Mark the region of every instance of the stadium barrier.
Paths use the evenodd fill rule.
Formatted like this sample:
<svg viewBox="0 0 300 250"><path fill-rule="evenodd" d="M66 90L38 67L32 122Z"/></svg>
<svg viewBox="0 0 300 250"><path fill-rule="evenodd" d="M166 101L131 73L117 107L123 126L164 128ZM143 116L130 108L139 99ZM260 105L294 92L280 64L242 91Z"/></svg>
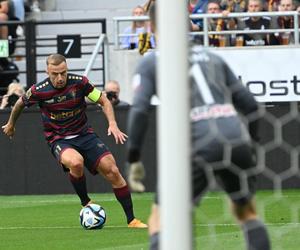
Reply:
<svg viewBox="0 0 300 250"><path fill-rule="evenodd" d="M60 20L37 21L33 20L28 20L24 22L16 21L10 21L1 23L0 25L19 26L23 28L24 34L9 38L9 43L14 43L17 49L9 55L9 59L14 62L19 66L19 80L27 88L38 81L42 80L46 76L45 71L45 58L52 53L62 53L69 61L68 66L70 72L82 74L88 74L93 71L90 77L97 86L102 88L105 82L108 63L108 54L106 34L106 19L98 18L93 19L82 19ZM96 55L101 58L96 61ZM11 72L1 72L7 74ZM99 45L99 40L102 43ZM90 61L91 57L94 60ZM87 63L89 68L86 66Z"/></svg>
<svg viewBox="0 0 300 250"><path fill-rule="evenodd" d="M190 36L198 35L203 36L204 43L202 44L205 46L209 46L209 35L222 35L245 34L253 34L260 33L267 34L285 32L290 32L294 34L295 39L295 45L299 45L299 27L297 26L299 19L299 13L296 11L290 11L282 12L278 11L278 12L255 12L230 13L225 16L221 14L194 14L190 15L190 19L197 20L203 20L203 31L198 31L190 32ZM219 31L209 31L209 19L216 19L221 18L225 19L232 18L255 17L266 17L264 16L271 17L289 16L293 17L294 28L290 29L267 29L267 28L255 30L246 29L244 30L237 30L235 29ZM127 16L123 17L117 17L113 18L114 26L114 41L115 49L120 49L120 39L125 36L137 36L137 34L125 34L121 32L122 27L124 30L124 24L134 21L145 21L149 20L149 16Z"/></svg>
<svg viewBox="0 0 300 250"><path fill-rule="evenodd" d="M43 137L42 125L40 119L40 114L37 108L33 107L24 111L17 124L15 137L11 140L0 132L0 195L31 194L49 194L74 193L68 177L57 163L51 153ZM298 148L300 144L300 126L296 116L290 114L298 114L299 110L298 103L294 102L295 103L277 106L266 106L266 112L269 115L263 117L259 133L264 154L261 172L257 180L258 185L258 189L300 188L299 166L297 164L299 160ZM113 138L107 136L107 124L105 116L99 108L95 106L89 106L87 112L90 123L103 142L108 146L115 157L121 172L125 175L126 171L125 163L126 161L126 145L116 145ZM149 125L142 154L142 159L145 165L147 175L145 182L148 191L155 191L156 187L156 164L157 160L155 147L156 143L156 121L155 110L153 107L149 119ZM89 192L112 192L111 186L101 176L93 177L86 173ZM122 131L126 132L126 128L128 109L127 107L116 108L116 116L119 126ZM9 110L0 110L0 124L4 124L8 118L9 114ZM285 122L280 127L278 123L283 117ZM290 115L288 120L286 115Z"/></svg>

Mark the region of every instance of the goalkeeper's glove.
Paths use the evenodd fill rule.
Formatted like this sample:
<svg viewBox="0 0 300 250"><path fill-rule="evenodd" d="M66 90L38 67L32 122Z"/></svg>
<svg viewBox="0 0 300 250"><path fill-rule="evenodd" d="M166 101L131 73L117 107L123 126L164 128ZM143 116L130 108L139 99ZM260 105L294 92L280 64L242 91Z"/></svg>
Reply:
<svg viewBox="0 0 300 250"><path fill-rule="evenodd" d="M134 192L140 192L140 193L145 191L145 187L142 182L145 176L145 171L143 163L140 161L136 161L138 162L129 163L128 176L128 182L130 189Z"/></svg>

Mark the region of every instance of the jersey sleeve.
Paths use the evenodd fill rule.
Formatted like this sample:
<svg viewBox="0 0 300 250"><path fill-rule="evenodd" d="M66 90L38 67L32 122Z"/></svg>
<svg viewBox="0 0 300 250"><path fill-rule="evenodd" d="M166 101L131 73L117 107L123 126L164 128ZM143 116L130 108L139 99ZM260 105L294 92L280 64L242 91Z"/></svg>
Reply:
<svg viewBox="0 0 300 250"><path fill-rule="evenodd" d="M230 88L232 93L232 100L233 104L238 111L244 115L245 115L248 121L248 127L250 135L253 140L258 142L260 140L258 130L259 132L259 122L260 118L258 112L258 108L259 110L258 104L253 96L237 77L234 74L228 65L224 61L224 65L225 71L227 84Z"/></svg>
<svg viewBox="0 0 300 250"><path fill-rule="evenodd" d="M87 96L94 90L95 86L89 81L87 77L84 76L82 79L82 84L84 95Z"/></svg>
<svg viewBox="0 0 300 250"><path fill-rule="evenodd" d="M156 85L155 54L147 56L140 63L137 68L135 74L133 81L134 92L134 96L133 103L130 110L128 120L127 126L128 140L127 146L128 150L128 161L131 162L138 161L140 157L140 151L143 143L147 128L148 123L149 109L151 105L151 97L156 94Z"/></svg>
<svg viewBox="0 0 300 250"><path fill-rule="evenodd" d="M22 100L25 106L28 107L32 106L33 105L38 103L39 102L38 93L37 94L35 85L32 85L26 92L22 97Z"/></svg>
<svg viewBox="0 0 300 250"><path fill-rule="evenodd" d="M135 74L133 78L133 85L134 95L133 102L132 106L139 109L142 112L147 112L151 104L151 97L156 94L156 90L155 59L155 54L153 53L150 55L145 57L140 63L137 67Z"/></svg>
<svg viewBox="0 0 300 250"><path fill-rule="evenodd" d="M227 64L227 63L223 62L225 74L226 76L226 83L229 88L230 88L232 95L232 101L235 108L245 115L247 115L258 110L258 106L256 101L254 97L242 83L240 79L238 79Z"/></svg>

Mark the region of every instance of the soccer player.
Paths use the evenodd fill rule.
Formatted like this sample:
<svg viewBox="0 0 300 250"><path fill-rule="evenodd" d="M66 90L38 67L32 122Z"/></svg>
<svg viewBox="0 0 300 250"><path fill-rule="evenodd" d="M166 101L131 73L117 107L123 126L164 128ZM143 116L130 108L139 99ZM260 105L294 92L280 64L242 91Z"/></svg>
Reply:
<svg viewBox="0 0 300 250"><path fill-rule="evenodd" d="M88 124L87 117L85 113L86 107L85 97L87 97L93 102L100 104L108 121L108 135L113 135L116 143L122 144L126 141L127 135L120 131L115 120L113 109L110 102L102 92L95 88L86 77L68 73L67 64L65 57L59 54L52 54L47 59L47 73L49 77L41 82L31 86L25 94L16 103L13 108L8 121L6 125L2 126L3 132L11 138L14 134L17 120L26 105L28 107L34 104L38 104L42 115L42 119L44 127L44 135L52 153L61 165L65 171L69 171L69 178L73 186L81 201L82 207L92 202L87 193L86 180L84 173L84 165L93 175L100 174L111 183L113 190L125 213L127 218L128 227L139 228L145 228L148 226L134 217L133 205L130 192L126 182L119 171L114 158L109 150L103 143Z"/></svg>
<svg viewBox="0 0 300 250"><path fill-rule="evenodd" d="M258 217L254 202L254 177L247 175L255 166L250 136L246 127L239 117L239 112L245 115L254 114L259 108L253 97L232 72L226 63L219 57L198 46L193 46L191 50L190 59L190 86L190 100L191 106L190 113L192 150L193 202L199 201L216 175L219 179L222 186L231 199L233 213L240 224L249 250L266 250L270 249L269 237L265 225ZM129 143L128 148L128 160L131 165L130 172L135 177L130 181L135 181L140 185L143 170L143 166L140 160L140 150L147 123L147 116L151 96L156 93L156 54L152 53L142 59L137 68L134 79L135 93L132 107L130 111L128 126ZM151 237L150 250L158 249L159 243L159 212L158 201L156 197L149 220L149 232ZM257 122L253 120L249 123L251 138L257 140ZM155 29L155 6L150 11L151 26ZM177 145L180 149L180 138ZM188 162L186 168L190 171Z"/></svg>

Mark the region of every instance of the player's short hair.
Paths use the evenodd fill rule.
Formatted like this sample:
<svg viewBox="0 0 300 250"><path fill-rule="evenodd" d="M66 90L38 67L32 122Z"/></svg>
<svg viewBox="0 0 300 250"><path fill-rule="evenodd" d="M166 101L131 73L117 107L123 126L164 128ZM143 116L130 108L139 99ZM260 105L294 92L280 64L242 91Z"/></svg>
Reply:
<svg viewBox="0 0 300 250"><path fill-rule="evenodd" d="M155 8L156 4L155 3L151 3L153 4L150 6L149 14L150 20L152 24L155 28L156 30L156 6Z"/></svg>
<svg viewBox="0 0 300 250"><path fill-rule="evenodd" d="M62 62L66 62L66 58L63 55L59 54L52 54L48 56L46 62L47 65L51 64L54 65L58 65L62 63Z"/></svg>

